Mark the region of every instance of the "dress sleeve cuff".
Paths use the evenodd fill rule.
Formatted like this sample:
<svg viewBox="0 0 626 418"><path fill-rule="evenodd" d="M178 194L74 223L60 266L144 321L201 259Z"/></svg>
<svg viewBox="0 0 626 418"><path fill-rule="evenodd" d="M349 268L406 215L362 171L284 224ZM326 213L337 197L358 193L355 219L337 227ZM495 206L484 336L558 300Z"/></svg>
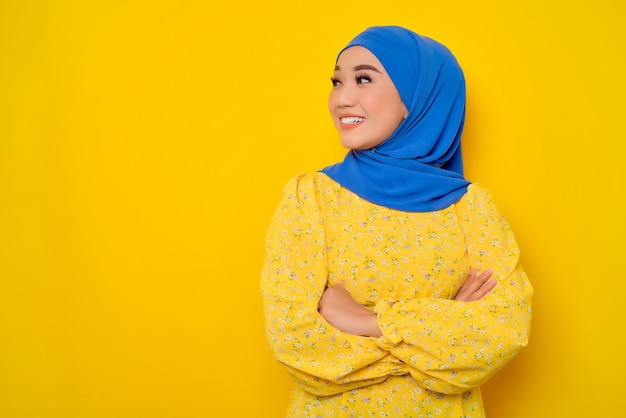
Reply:
<svg viewBox="0 0 626 418"><path fill-rule="evenodd" d="M379 338L379 345L382 349L386 349L388 345L394 346L401 342L402 338L398 332L397 328L393 323L393 314L391 310L392 307L387 300L380 300L375 306L375 311L377 314L378 320L378 324L383 336Z"/></svg>

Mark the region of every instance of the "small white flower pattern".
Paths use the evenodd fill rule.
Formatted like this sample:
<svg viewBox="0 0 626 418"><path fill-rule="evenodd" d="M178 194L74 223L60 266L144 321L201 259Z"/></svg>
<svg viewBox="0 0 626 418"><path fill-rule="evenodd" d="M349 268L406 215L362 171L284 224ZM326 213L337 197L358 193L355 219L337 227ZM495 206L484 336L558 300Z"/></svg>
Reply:
<svg viewBox="0 0 626 418"><path fill-rule="evenodd" d="M289 181L267 234L265 263L261 281L268 340L273 355L289 372L296 382L288 409L288 417L485 417L479 387L527 344L530 330L532 288L519 262L519 251L512 232L497 210L488 192L474 183L460 201L444 210L422 213L403 212L375 205L346 190L322 173L300 174ZM341 282L357 301L377 312L383 336L377 339L346 334L327 323L317 312L317 304L326 286ZM467 303L452 300L471 268L492 269L499 283L490 295L479 301Z"/></svg>

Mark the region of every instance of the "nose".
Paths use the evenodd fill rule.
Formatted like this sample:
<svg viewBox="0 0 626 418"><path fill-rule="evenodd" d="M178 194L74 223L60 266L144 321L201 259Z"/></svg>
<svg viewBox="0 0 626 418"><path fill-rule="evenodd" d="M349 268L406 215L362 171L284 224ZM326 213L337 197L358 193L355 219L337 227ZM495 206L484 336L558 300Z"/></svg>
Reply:
<svg viewBox="0 0 626 418"><path fill-rule="evenodd" d="M357 99L357 92L355 87L349 84L347 84L338 89L337 94L337 107L351 107L355 106Z"/></svg>

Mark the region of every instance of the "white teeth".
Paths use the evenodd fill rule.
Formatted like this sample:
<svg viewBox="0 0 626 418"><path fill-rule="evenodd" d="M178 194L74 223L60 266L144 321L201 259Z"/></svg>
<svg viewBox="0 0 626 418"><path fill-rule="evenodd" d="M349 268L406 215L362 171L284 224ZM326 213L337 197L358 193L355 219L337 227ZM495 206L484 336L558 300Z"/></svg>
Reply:
<svg viewBox="0 0 626 418"><path fill-rule="evenodd" d="M341 117L340 120L342 124L356 124L360 123L364 121L364 118L358 117Z"/></svg>

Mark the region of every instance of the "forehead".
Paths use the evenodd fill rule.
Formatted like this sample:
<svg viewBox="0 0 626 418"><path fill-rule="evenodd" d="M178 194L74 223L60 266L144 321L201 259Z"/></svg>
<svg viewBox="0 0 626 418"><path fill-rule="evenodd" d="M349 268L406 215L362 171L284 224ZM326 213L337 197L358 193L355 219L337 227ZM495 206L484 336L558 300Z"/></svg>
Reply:
<svg viewBox="0 0 626 418"><path fill-rule="evenodd" d="M344 50L339 56L337 60L337 68L343 70L351 70L360 65L370 65L376 67L379 72L386 74L384 67L375 55L365 47L359 46L353 46Z"/></svg>

